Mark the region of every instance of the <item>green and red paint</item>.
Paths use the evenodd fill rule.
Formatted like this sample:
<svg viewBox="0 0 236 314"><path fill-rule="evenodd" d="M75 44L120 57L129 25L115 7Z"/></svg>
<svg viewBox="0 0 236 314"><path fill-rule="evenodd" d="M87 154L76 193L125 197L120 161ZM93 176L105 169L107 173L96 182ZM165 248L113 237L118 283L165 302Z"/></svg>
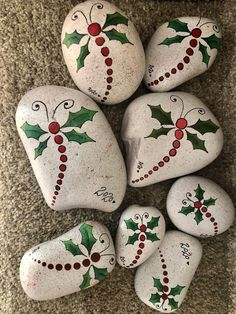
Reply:
<svg viewBox="0 0 236 314"><path fill-rule="evenodd" d="M114 40L118 41L122 44L132 44L128 39L125 33L122 33L116 30L115 28L109 29L111 26L124 25L128 26L128 19L124 16L117 12L110 14L106 14L106 19L103 26L98 23L92 21L92 12L95 5L99 9L103 9L103 5L101 3L97 3L92 5L89 15L90 23L82 11L78 10L72 15L72 20L77 20L79 13L83 15L87 24L87 33L83 34L78 33L76 30L72 33L65 33L65 37L63 43L68 48L73 44L79 45L83 37L87 38L87 43L80 48L80 54L76 60L77 64L77 72L85 66L85 61L86 57L90 54L89 45L90 40L95 40L96 45L100 47L100 51L101 55L105 58L104 63L107 69L106 72L106 81L107 85L104 95L97 94L100 99L102 103L106 102L112 88L113 76L112 78L113 71L112 67L113 61L112 57L110 56L111 52L109 48L106 45L107 38L110 41Z"/></svg>
<svg viewBox="0 0 236 314"><path fill-rule="evenodd" d="M199 134L203 135L207 133L215 133L219 128L211 119L205 120L198 119L198 121L194 124L189 125L187 115L194 110L198 110L198 113L202 115L205 114L205 110L201 108L193 108L188 111L183 115L184 109L184 105L183 101L180 97L175 95L171 95L170 98L171 101L176 102L178 98L182 104L182 110L179 118L174 122L171 115L171 112L167 112L162 109L161 105L155 106L148 105L151 111L151 117L156 120L160 123L161 127L157 129L153 129L150 135L149 135L144 138L153 138L157 139L161 136L166 136L170 132L174 133L174 139L172 143L172 147L169 151L167 155L142 176L136 179L132 179L132 183L137 183L146 179L147 179L156 172L160 170L167 163L177 155L177 151L181 146L181 141L186 140L192 144L193 150L201 150L208 153L207 149L205 145L205 141L199 137ZM190 133L191 129L198 133Z"/></svg>
<svg viewBox="0 0 236 314"><path fill-rule="evenodd" d="M208 53L208 49L219 49L220 45L221 39L214 34L208 37L203 37L202 34L203 33L201 27L204 25L212 23L212 22L203 23L201 26L197 27L200 22L200 20L194 29L190 30L188 23L183 22L178 19L176 19L169 22L167 27L172 29L176 31L176 36L169 38L164 39L159 45L162 45L171 46L169 45L185 42L185 38L189 40L189 47L185 51L185 55L182 60L180 60L178 64L168 72L164 73L154 80L148 83L148 86L152 86L160 84L165 80L176 74L178 71L182 71L186 67L188 68L191 64L191 58L193 58L196 52L194 51L198 49L202 56L202 62L204 62L207 68L211 57ZM212 28L216 31L218 29ZM152 75L150 72L150 78Z"/></svg>
<svg viewBox="0 0 236 314"><path fill-rule="evenodd" d="M190 213L194 213L194 219L198 225L203 221L205 217L210 220L214 228L214 234L217 235L218 233L218 224L215 218L209 211L209 207L215 205L217 199L215 199L211 197L207 199L204 198L204 194L205 192L200 185L199 183L197 187L194 191L195 193L195 200L191 199L192 195L190 192L186 193L186 198L182 202L185 206L181 208L182 209L178 212L185 215L186 216L190 214Z"/></svg>

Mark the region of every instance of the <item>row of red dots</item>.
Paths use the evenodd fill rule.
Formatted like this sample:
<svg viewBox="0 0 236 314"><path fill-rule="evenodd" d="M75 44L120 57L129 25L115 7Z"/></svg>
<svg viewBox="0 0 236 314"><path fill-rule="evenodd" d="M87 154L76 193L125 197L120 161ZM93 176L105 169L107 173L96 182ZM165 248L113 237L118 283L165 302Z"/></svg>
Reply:
<svg viewBox="0 0 236 314"><path fill-rule="evenodd" d="M145 244L143 243L146 239L146 236L143 234L141 234L139 240L142 242L140 243L139 244L139 248L136 253L136 255L134 259L131 263L131 264L126 267L130 268L128 267L132 267L136 264L137 264L138 261L143 252L144 247L145 249Z"/></svg>
<svg viewBox="0 0 236 314"><path fill-rule="evenodd" d="M214 234L217 235L218 233L218 224L215 220L215 219L210 212L209 213L207 207L203 207L202 206L201 211L205 216L206 218L211 219L209 220L213 223L214 229Z"/></svg>
<svg viewBox="0 0 236 314"><path fill-rule="evenodd" d="M163 284L164 282L163 289L163 293L161 297L164 301L165 300L169 297L168 296L166 293L168 293L169 289L168 285L167 285L169 282L168 274L167 269L167 267L165 263L165 260L162 253L160 249L159 248L159 252L161 260L163 273Z"/></svg>

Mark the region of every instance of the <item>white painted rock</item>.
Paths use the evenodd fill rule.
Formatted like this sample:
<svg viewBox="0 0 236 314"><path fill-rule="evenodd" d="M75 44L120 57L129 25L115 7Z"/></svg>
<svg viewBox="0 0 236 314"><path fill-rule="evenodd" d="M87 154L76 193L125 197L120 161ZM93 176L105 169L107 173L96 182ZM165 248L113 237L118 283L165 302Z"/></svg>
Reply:
<svg viewBox="0 0 236 314"><path fill-rule="evenodd" d="M122 266L128 268L133 268L138 266L150 257L154 252L160 245L165 233L165 221L163 216L160 211L153 207L142 207L138 205L132 205L125 210L121 215L117 232L116 241L116 248L117 262Z"/></svg>
<svg viewBox="0 0 236 314"><path fill-rule="evenodd" d="M65 61L72 78L79 89L93 98L98 102L106 104L116 104L130 97L137 89L143 78L145 70L145 57L143 48L138 34L133 24L120 9L108 2L104 1L87 1L77 5L72 9L66 18L63 26L61 39L62 43L62 49Z"/></svg>
<svg viewBox="0 0 236 314"><path fill-rule="evenodd" d="M173 223L176 227L184 232L201 237L207 237L219 234L224 232L232 225L235 215L234 206L229 196L219 185L208 179L197 176L188 176L179 179L172 185L167 198L167 208L168 214Z"/></svg>
<svg viewBox="0 0 236 314"><path fill-rule="evenodd" d="M181 17L166 23L159 27L152 37L146 51L146 61L145 82L150 90L159 92L168 91L185 82L205 72L213 63L216 57L221 41L221 34L219 26L213 21L207 18L191 17Z"/></svg>
<svg viewBox="0 0 236 314"><path fill-rule="evenodd" d="M140 187L145 186L168 179L191 173L204 167L214 160L219 154L222 148L223 142L223 134L218 122L214 116L206 106L196 96L182 92L171 92L167 93L148 94L135 99L128 107L124 116L122 128L122 137L126 145L127 156L128 181L131 186Z"/></svg>
<svg viewBox="0 0 236 314"><path fill-rule="evenodd" d="M20 268L20 278L22 286L26 294L31 298L37 300L46 300L60 297L84 289L88 288L98 283L106 278L109 273L113 270L115 263L115 252L113 242L110 234L107 228L100 223L93 221L87 221L79 225L68 232L53 240L45 242L34 247L25 253L21 261Z"/></svg>
<svg viewBox="0 0 236 314"><path fill-rule="evenodd" d="M201 259L202 253L202 248L200 242L191 236L178 231L171 231L167 232L159 249L144 263L138 268L135 277L135 290L140 300L149 306L161 312L170 313L178 309L181 305L187 292L192 279Z"/></svg>
<svg viewBox="0 0 236 314"><path fill-rule="evenodd" d="M114 135L104 115L95 102L81 92L63 87L51 86L43 86L32 90L25 95L20 102L16 114L16 122L18 131L29 158L39 184L48 206L56 210L63 210L77 207L86 208L93 208L109 212L113 211L118 208L124 196L126 188L126 173L124 161Z"/></svg>

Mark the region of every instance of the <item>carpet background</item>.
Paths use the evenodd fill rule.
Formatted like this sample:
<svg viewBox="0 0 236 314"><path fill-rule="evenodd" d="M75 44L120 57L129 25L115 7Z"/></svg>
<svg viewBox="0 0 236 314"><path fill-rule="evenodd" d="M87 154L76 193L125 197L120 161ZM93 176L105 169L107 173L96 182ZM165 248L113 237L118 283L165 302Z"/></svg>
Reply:
<svg viewBox="0 0 236 314"><path fill-rule="evenodd" d="M141 313L150 314L156 312L140 302L133 289L134 270L123 269L117 265L111 276L100 284L90 289L55 300L43 302L32 301L24 294L19 281L19 266L21 257L31 246L58 236L75 226L80 222L87 219L96 219L106 224L114 235L122 210L131 204L153 205L162 210L167 219L168 229L173 228L166 215L165 204L166 196L173 180L140 189L128 188L125 199L119 210L111 214L90 210L76 209L61 213L55 212L47 207L42 196L25 152L16 131L14 117L18 101L31 88L42 85L53 84L76 88L70 77L63 60L60 45L60 35L63 22L70 9L80 1L73 0L0 0L0 49L1 53L0 64L1 71L0 139L1 164L0 169L0 268L0 313L15 314L48 313L53 314L82 313ZM190 92L199 97L211 109L218 119L224 131L225 143L223 151L216 161L197 173L215 181L223 187L235 201L236 173L236 144L234 139L236 130L235 118L236 110L235 80L236 76L235 43L236 9L234 0L216 1L156 1L114 0L113 2L121 8L135 24L145 46L157 27L168 20L176 17L201 15L218 20L223 30L223 46L212 68L206 73L182 85L178 90ZM234 225L230 230L223 234L213 238L201 240L204 250L203 258L184 303L178 313L185 314L215 314L236 313L236 228ZM102 108L111 124L122 148L119 134L123 114L130 100L119 105ZM131 99L147 92L143 84Z"/></svg>

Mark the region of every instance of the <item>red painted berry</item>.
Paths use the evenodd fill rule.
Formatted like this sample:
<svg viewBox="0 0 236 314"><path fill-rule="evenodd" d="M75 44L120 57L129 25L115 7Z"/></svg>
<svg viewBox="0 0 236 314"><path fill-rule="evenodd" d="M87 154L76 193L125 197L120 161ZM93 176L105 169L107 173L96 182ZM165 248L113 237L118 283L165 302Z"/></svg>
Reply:
<svg viewBox="0 0 236 314"><path fill-rule="evenodd" d="M145 241L146 238L145 235L141 235L140 238L141 241Z"/></svg>
<svg viewBox="0 0 236 314"><path fill-rule="evenodd" d="M190 42L190 46L192 47L196 47L198 42L197 41L196 39L191 39Z"/></svg>
<svg viewBox="0 0 236 314"><path fill-rule="evenodd" d="M94 262L98 262L100 259L100 254L97 252L93 253L91 256L91 260Z"/></svg>
<svg viewBox="0 0 236 314"><path fill-rule="evenodd" d="M57 180L57 184L60 185L62 185L62 180Z"/></svg>
<svg viewBox="0 0 236 314"><path fill-rule="evenodd" d="M63 143L63 139L61 135L56 135L54 138L55 143L58 144L62 144Z"/></svg>
<svg viewBox="0 0 236 314"><path fill-rule="evenodd" d="M154 166L153 169L153 171L157 171L159 169L158 166Z"/></svg>
<svg viewBox="0 0 236 314"><path fill-rule="evenodd" d="M180 146L180 141L176 140L172 143L174 148L179 148Z"/></svg>
<svg viewBox="0 0 236 314"><path fill-rule="evenodd" d="M66 165L62 164L59 166L60 171L64 172L66 169Z"/></svg>
<svg viewBox="0 0 236 314"><path fill-rule="evenodd" d="M211 217L211 213L207 212L206 215L207 218L210 218Z"/></svg>
<svg viewBox="0 0 236 314"><path fill-rule="evenodd" d="M62 162L66 162L67 160L67 156L66 155L62 155L61 154L60 159Z"/></svg>
<svg viewBox="0 0 236 314"><path fill-rule="evenodd" d="M164 162L169 162L170 158L167 156L166 156L163 158Z"/></svg>
<svg viewBox="0 0 236 314"><path fill-rule="evenodd" d="M187 120L184 118L179 118L176 123L176 127L180 129L185 129L187 126Z"/></svg>
<svg viewBox="0 0 236 314"><path fill-rule="evenodd" d="M58 150L60 153L64 153L66 151L66 147L64 145L60 145L58 148Z"/></svg>
<svg viewBox="0 0 236 314"><path fill-rule="evenodd" d="M215 220L215 218L213 217L209 219L211 220L209 221L214 222Z"/></svg>
<svg viewBox="0 0 236 314"><path fill-rule="evenodd" d="M192 48L188 48L186 51L187 54L189 55L193 55L193 53L194 53Z"/></svg>
<svg viewBox="0 0 236 314"><path fill-rule="evenodd" d="M88 26L88 31L91 36L95 36L99 35L101 31L101 27L100 24L96 23L93 23Z"/></svg>
<svg viewBox="0 0 236 314"><path fill-rule="evenodd" d="M181 70L184 68L184 67L183 63L179 63L177 66L178 69Z"/></svg>
<svg viewBox="0 0 236 314"><path fill-rule="evenodd" d="M185 56L183 60L184 62L184 63L188 64L190 61L190 59L187 55L186 58Z"/></svg>
<svg viewBox="0 0 236 314"><path fill-rule="evenodd" d="M50 133L55 134L56 134L60 131L60 127L59 123L55 122L51 122L49 125L49 129L48 127Z"/></svg>
<svg viewBox="0 0 236 314"><path fill-rule="evenodd" d="M103 37L98 37L98 39L97 37L95 41L98 46L102 46L104 44L105 40Z"/></svg>
<svg viewBox="0 0 236 314"><path fill-rule="evenodd" d="M163 300L167 300L168 297L167 294L163 293L162 296L161 296Z"/></svg>
<svg viewBox="0 0 236 314"><path fill-rule="evenodd" d="M107 79L107 83L111 83L113 80L113 78L112 77L108 77Z"/></svg>
<svg viewBox="0 0 236 314"><path fill-rule="evenodd" d="M148 172L150 176L151 174L152 176L153 171L151 170Z"/></svg>
<svg viewBox="0 0 236 314"><path fill-rule="evenodd" d="M177 70L174 68L172 68L171 72L172 74L176 74Z"/></svg>
<svg viewBox="0 0 236 314"><path fill-rule="evenodd" d="M141 225L140 227L140 231L143 232L145 232L147 228L145 225Z"/></svg>
<svg viewBox="0 0 236 314"><path fill-rule="evenodd" d="M83 266L88 267L90 264L90 260L88 259L86 259L82 261Z"/></svg>
<svg viewBox="0 0 236 314"><path fill-rule="evenodd" d="M158 78L160 79L158 80L163 81L164 79L164 77L162 76Z"/></svg>
<svg viewBox="0 0 236 314"><path fill-rule="evenodd" d="M103 47L101 50L102 55L104 56L108 56L109 54L109 48L107 47Z"/></svg>
<svg viewBox="0 0 236 314"><path fill-rule="evenodd" d="M201 210L201 211L205 213L206 211L207 213L207 208L206 207L202 207Z"/></svg>
<svg viewBox="0 0 236 314"><path fill-rule="evenodd" d="M145 246L144 243L140 243L139 246L139 248L144 249Z"/></svg>
<svg viewBox="0 0 236 314"><path fill-rule="evenodd" d="M201 36L202 32L200 28L195 28L191 31L191 35L196 38L199 38Z"/></svg>
<svg viewBox="0 0 236 314"><path fill-rule="evenodd" d="M168 286L163 286L163 290L164 292L168 292L169 289Z"/></svg>
<svg viewBox="0 0 236 314"><path fill-rule="evenodd" d="M113 74L113 70L112 69L108 69L107 72L108 75L112 75Z"/></svg>
<svg viewBox="0 0 236 314"><path fill-rule="evenodd" d="M157 85L158 84L158 80L154 80L154 84Z"/></svg>
<svg viewBox="0 0 236 314"><path fill-rule="evenodd" d="M176 139L181 140L182 139L184 134L182 130L177 130L176 129L175 134Z"/></svg>
<svg viewBox="0 0 236 314"><path fill-rule="evenodd" d="M105 63L107 66L111 66L112 64L112 59L111 58L107 58L105 59Z"/></svg>
<svg viewBox="0 0 236 314"><path fill-rule="evenodd" d="M197 202L194 202L194 207L196 208L200 208L202 205L203 204L199 201L195 201Z"/></svg>
<svg viewBox="0 0 236 314"><path fill-rule="evenodd" d="M64 178L64 174L63 173L59 173L58 176L61 180L62 179Z"/></svg>
<svg viewBox="0 0 236 314"><path fill-rule="evenodd" d="M158 163L159 167L163 167L164 166L164 162L162 161L161 161Z"/></svg>
<svg viewBox="0 0 236 314"><path fill-rule="evenodd" d="M169 155L173 157L174 156L175 156L177 151L175 150L177 149L172 149L169 151Z"/></svg>
<svg viewBox="0 0 236 314"><path fill-rule="evenodd" d="M137 250L137 254L140 255L142 254L142 250Z"/></svg>
<svg viewBox="0 0 236 314"><path fill-rule="evenodd" d="M166 72L168 73L165 73L165 77L168 78L170 77L170 73Z"/></svg>

